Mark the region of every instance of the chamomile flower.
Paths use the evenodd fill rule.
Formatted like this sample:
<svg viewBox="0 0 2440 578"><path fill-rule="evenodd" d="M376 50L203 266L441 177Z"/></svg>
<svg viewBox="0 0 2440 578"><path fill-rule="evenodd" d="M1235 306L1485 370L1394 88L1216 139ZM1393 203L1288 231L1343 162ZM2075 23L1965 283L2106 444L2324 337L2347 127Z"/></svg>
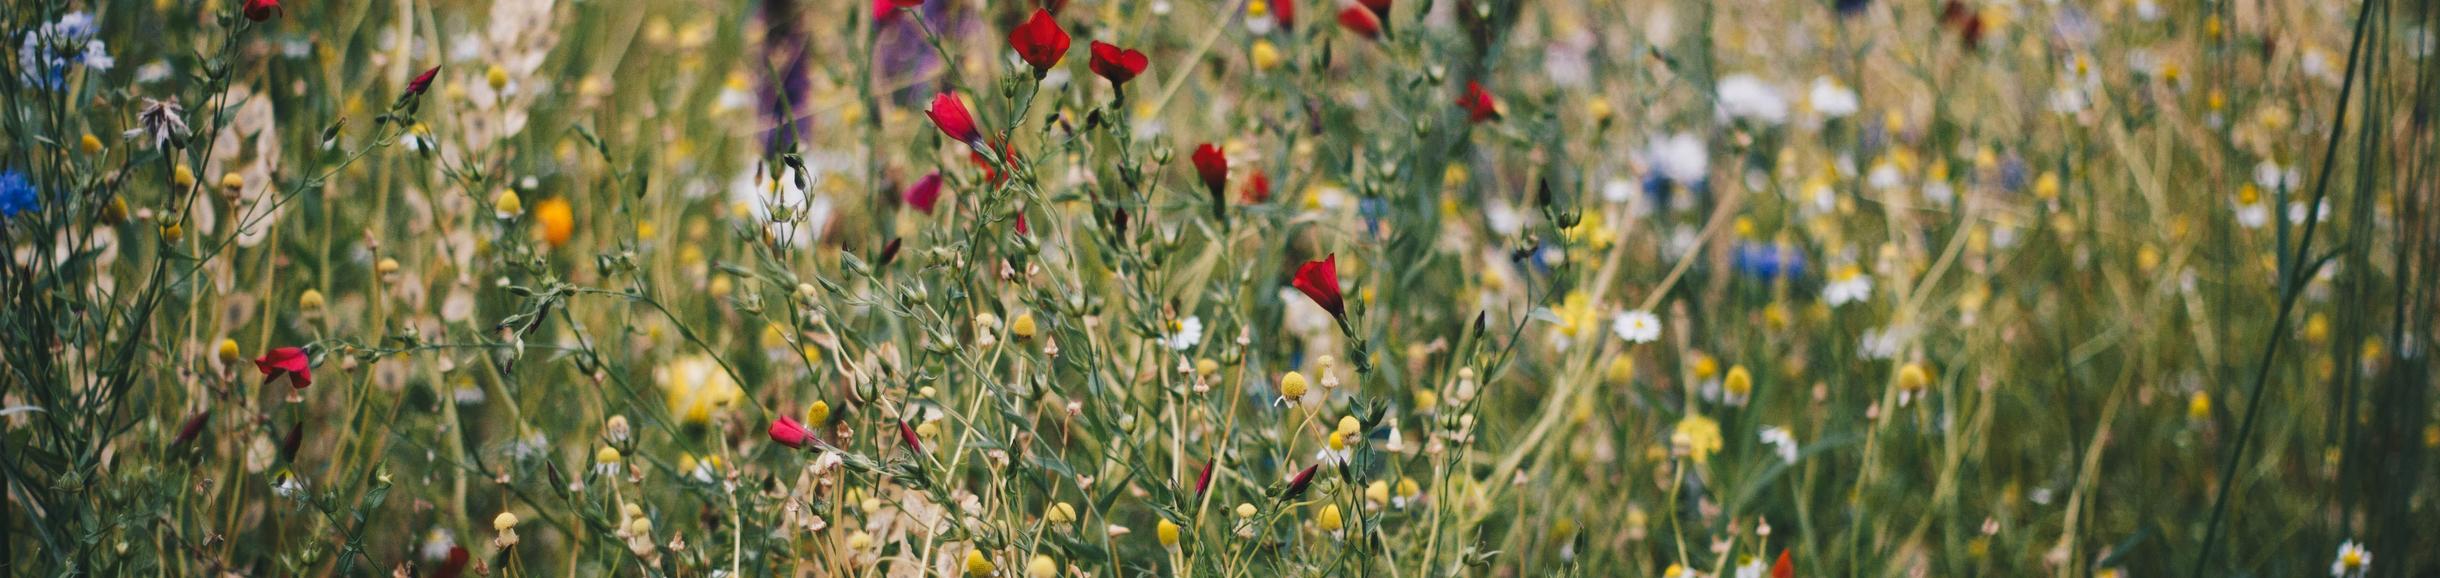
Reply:
<svg viewBox="0 0 2440 578"><path fill-rule="evenodd" d="M1826 76L1816 78L1807 95L1808 103L1814 111L1828 118L1841 118L1855 114L1860 108L1858 96L1853 90Z"/></svg>
<svg viewBox="0 0 2440 578"><path fill-rule="evenodd" d="M1824 300L1834 307L1863 301L1869 298L1872 290L1871 277L1862 273L1860 269L1849 266L1841 268L1832 281L1824 286L1822 293Z"/></svg>
<svg viewBox="0 0 2440 578"><path fill-rule="evenodd" d="M1768 445L1788 464L1794 464L1798 458L1799 447L1789 430L1776 426L1765 426L1759 433L1760 441Z"/></svg>
<svg viewBox="0 0 2440 578"><path fill-rule="evenodd" d="M2357 578L2366 575L2373 554L2354 541L2348 540L2340 545L2331 567L2331 575L2335 578Z"/></svg>
<svg viewBox="0 0 2440 578"><path fill-rule="evenodd" d="M1659 318L1651 312L1642 310L1635 310L1620 314L1613 321L1612 330L1621 338L1631 343L1648 343L1657 340L1661 335L1661 324Z"/></svg>
<svg viewBox="0 0 2440 578"><path fill-rule="evenodd" d="M1722 78L1718 84L1718 104L1720 113L1726 117L1774 125L1785 122L1789 113L1789 104L1777 88L1752 75L1740 73Z"/></svg>
<svg viewBox="0 0 2440 578"><path fill-rule="evenodd" d="M1172 321L1168 328L1170 332L1163 337L1163 342L1172 349L1182 351L1193 348L1202 341L1204 334L1204 324L1197 316L1190 316L1179 320Z"/></svg>
<svg viewBox="0 0 2440 578"><path fill-rule="evenodd" d="M1750 555L1738 557L1739 563L1734 567L1735 578L1762 578L1765 574L1767 567L1765 563L1761 558Z"/></svg>
<svg viewBox="0 0 2440 578"><path fill-rule="evenodd" d="M302 500L308 491L308 483L304 478L287 469L284 468L273 476L272 491L281 498Z"/></svg>

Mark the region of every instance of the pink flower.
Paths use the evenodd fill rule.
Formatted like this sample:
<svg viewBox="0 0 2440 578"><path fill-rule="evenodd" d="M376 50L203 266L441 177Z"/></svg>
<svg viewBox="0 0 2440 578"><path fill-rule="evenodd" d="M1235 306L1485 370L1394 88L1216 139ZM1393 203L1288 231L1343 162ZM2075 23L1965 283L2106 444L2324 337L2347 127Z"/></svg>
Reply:
<svg viewBox="0 0 2440 578"><path fill-rule="evenodd" d="M281 347L273 350L254 360L258 370L264 375L266 385L287 376L291 385L300 390L310 386L312 378L310 373L311 365L310 357L304 349L299 347Z"/></svg>
<svg viewBox="0 0 2440 578"><path fill-rule="evenodd" d="M776 442L791 448L801 449L814 438L813 433L799 422L788 416L782 416L769 427L768 434Z"/></svg>
<svg viewBox="0 0 2440 578"><path fill-rule="evenodd" d="M927 214L933 213L941 196L942 177L939 173L935 172L927 175L903 192L903 201Z"/></svg>

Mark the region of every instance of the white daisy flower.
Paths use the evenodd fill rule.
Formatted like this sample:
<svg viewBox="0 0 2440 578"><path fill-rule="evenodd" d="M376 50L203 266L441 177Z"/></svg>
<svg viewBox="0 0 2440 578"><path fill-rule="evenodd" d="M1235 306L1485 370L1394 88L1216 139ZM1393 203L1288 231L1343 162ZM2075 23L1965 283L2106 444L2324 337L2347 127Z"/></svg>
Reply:
<svg viewBox="0 0 2440 578"><path fill-rule="evenodd" d="M1657 316L1647 311L1637 310L1620 314L1613 322L1613 331L1621 338L1631 343L1647 343L1657 340L1661 335L1661 324Z"/></svg>
<svg viewBox="0 0 2440 578"><path fill-rule="evenodd" d="M2332 578L2352 578L2364 576L2372 559L2372 554L2356 542L2349 540L2341 544L2331 567Z"/></svg>
<svg viewBox="0 0 2440 578"><path fill-rule="evenodd" d="M1857 93L1826 76L1816 78L1808 94L1808 102L1815 111L1829 118L1838 118L1855 114L1861 108Z"/></svg>
<svg viewBox="0 0 2440 578"><path fill-rule="evenodd" d="M1864 301L1869 298L1872 288L1870 276L1858 273L1847 275L1824 286L1823 297L1833 307Z"/></svg>
<svg viewBox="0 0 2440 578"><path fill-rule="evenodd" d="M1170 333L1164 337L1163 341L1172 349L1181 351L1189 349L1199 344L1203 337L1204 327L1199 318L1191 316L1172 323Z"/></svg>
<svg viewBox="0 0 2440 578"><path fill-rule="evenodd" d="M1760 441L1771 446L1784 462L1794 465L1798 458L1799 447L1791 433L1784 429L1776 426L1765 426L1759 433Z"/></svg>
<svg viewBox="0 0 2440 578"><path fill-rule="evenodd" d="M1754 121L1774 125L1784 123L1788 115L1788 103L1777 88L1749 74L1739 73L1721 79L1717 88L1720 113L1728 117Z"/></svg>

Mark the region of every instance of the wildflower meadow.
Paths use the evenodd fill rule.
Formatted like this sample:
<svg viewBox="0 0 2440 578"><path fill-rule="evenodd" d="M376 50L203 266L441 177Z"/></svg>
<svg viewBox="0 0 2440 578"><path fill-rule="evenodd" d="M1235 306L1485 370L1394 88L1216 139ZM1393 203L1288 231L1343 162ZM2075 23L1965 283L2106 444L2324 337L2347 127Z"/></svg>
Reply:
<svg viewBox="0 0 2440 578"><path fill-rule="evenodd" d="M7 0L0 21L0 576L1212 577L2440 577L2440 386L2429 354L2440 310L2439 0Z"/></svg>

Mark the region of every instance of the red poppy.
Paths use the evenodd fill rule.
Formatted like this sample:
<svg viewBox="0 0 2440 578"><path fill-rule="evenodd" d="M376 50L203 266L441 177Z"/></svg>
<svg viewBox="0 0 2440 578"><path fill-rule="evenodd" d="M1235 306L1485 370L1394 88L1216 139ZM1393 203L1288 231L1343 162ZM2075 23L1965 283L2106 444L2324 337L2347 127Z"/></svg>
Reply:
<svg viewBox="0 0 2440 578"><path fill-rule="evenodd" d="M277 0L246 0L242 9L243 16L254 22L263 22L276 15L284 15L284 11Z"/></svg>
<svg viewBox="0 0 2440 578"><path fill-rule="evenodd" d="M1052 68L1056 66L1070 47L1072 39L1058 24L1049 11L1038 9L1031 18L1012 31L1009 37L1009 43L1025 61L1034 67L1036 77L1041 78Z"/></svg>
<svg viewBox="0 0 2440 578"><path fill-rule="evenodd" d="M289 384L298 389L303 389L311 385L311 358L302 347L282 347L270 351L254 360L258 370L264 375L266 384L277 381L283 377L289 378Z"/></svg>
<svg viewBox="0 0 2440 578"><path fill-rule="evenodd" d="M1330 254L1322 261L1309 261L1300 266L1292 280L1292 285L1332 315L1336 319L1344 323L1345 310L1335 265L1335 254Z"/></svg>
<svg viewBox="0 0 2440 578"><path fill-rule="evenodd" d="M1380 37L1382 23L1377 14L1368 8L1360 6L1352 6L1340 11L1337 16L1337 21L1341 26L1366 38L1376 40Z"/></svg>
<svg viewBox="0 0 2440 578"><path fill-rule="evenodd" d="M1271 193L1271 183L1266 174L1261 169L1255 169L1250 172L1246 185L1240 193L1241 201L1247 204L1259 204L1269 200Z"/></svg>
<svg viewBox="0 0 2440 578"><path fill-rule="evenodd" d="M974 120L964 103L951 93L944 92L936 95L926 113L939 130L950 139L969 144L978 147L981 136Z"/></svg>
<svg viewBox="0 0 2440 578"><path fill-rule="evenodd" d="M436 65L413 78L407 85L407 93L411 95L420 95L427 91L434 80L441 67Z"/></svg>
<svg viewBox="0 0 2440 578"><path fill-rule="evenodd" d="M774 441L790 448L802 448L813 439L813 433L802 424L787 416L782 416L769 427L768 434Z"/></svg>
<svg viewBox="0 0 2440 578"><path fill-rule="evenodd" d="M1228 163L1224 153L1217 145L1205 143L1198 146L1191 155L1191 161L1204 185L1216 195L1225 190L1227 181Z"/></svg>
<svg viewBox="0 0 2440 578"><path fill-rule="evenodd" d="M1094 73L1108 80L1115 86L1121 86L1138 75L1148 66L1148 59L1142 52L1132 49L1123 49L1114 45L1098 41L1090 43L1091 57L1089 67Z"/></svg>
<svg viewBox="0 0 2440 578"><path fill-rule="evenodd" d="M1479 123L1488 120L1496 120L1500 118L1500 113L1493 96L1478 83L1470 81L1464 94L1456 103L1468 111L1470 121Z"/></svg>
<svg viewBox="0 0 2440 578"><path fill-rule="evenodd" d="M1281 30L1293 30L1296 10L1295 0L1277 0L1270 3L1269 7Z"/></svg>
<svg viewBox="0 0 2440 578"><path fill-rule="evenodd" d="M933 213L941 195L942 176L935 172L926 175L903 193L903 201L927 214Z"/></svg>
<svg viewBox="0 0 2440 578"><path fill-rule="evenodd" d="M1774 578L1793 578L1794 573L1790 553L1789 551L1783 550L1771 569L1771 576Z"/></svg>

